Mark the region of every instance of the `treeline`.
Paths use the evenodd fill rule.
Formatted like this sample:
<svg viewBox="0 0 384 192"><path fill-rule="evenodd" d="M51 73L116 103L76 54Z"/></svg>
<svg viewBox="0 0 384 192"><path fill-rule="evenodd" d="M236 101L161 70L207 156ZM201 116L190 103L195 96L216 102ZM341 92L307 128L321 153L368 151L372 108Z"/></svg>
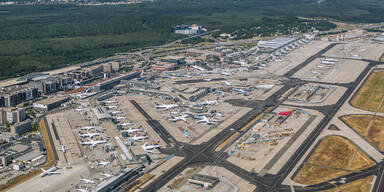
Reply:
<svg viewBox="0 0 384 192"><path fill-rule="evenodd" d="M209 29L216 29L236 35L238 39L256 36L267 36L277 34L290 34L294 32L305 32L313 29L326 30L335 27L327 18L351 22L379 22L384 21L384 13L383 2L379 0L362 1L354 0L339 0L325 1L318 6L315 1L308 0L173 0L159 0L154 2L131 5L107 6L46 5L36 6L0 6L0 79L24 74L29 72L52 69L96 58L110 55L116 52L127 51L137 48L162 44L181 37L170 32L171 27L180 24L197 24ZM184 41L183 43L197 43L203 40L198 38ZM326 18L325 20L316 20L298 19L297 16L312 18Z"/></svg>

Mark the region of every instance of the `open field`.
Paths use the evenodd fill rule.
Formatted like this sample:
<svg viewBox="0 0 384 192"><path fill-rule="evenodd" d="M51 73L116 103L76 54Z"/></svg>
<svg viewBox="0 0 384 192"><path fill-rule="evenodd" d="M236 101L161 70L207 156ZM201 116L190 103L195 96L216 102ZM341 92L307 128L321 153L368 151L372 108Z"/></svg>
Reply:
<svg viewBox="0 0 384 192"><path fill-rule="evenodd" d="M384 149L384 117L380 116L373 117L375 116L371 115L348 115L350 116L346 116L342 117L342 120L356 131L365 138L372 144L380 150L383 151Z"/></svg>
<svg viewBox="0 0 384 192"><path fill-rule="evenodd" d="M382 71L374 71L368 78L359 91L354 97L351 102L352 105L359 108L366 110L381 112L384 112L384 105L379 106L382 101L384 97L384 70L380 70Z"/></svg>
<svg viewBox="0 0 384 192"><path fill-rule="evenodd" d="M369 192L372 186L372 184L373 176L370 176L354 181L350 183L345 184L338 187L323 191L324 192Z"/></svg>
<svg viewBox="0 0 384 192"><path fill-rule="evenodd" d="M372 166L374 163L366 154L359 150L356 146L346 139L339 136L330 136L323 139L301 169L297 174L294 179L295 182L307 185L315 184L327 181L340 176L362 169Z"/></svg>

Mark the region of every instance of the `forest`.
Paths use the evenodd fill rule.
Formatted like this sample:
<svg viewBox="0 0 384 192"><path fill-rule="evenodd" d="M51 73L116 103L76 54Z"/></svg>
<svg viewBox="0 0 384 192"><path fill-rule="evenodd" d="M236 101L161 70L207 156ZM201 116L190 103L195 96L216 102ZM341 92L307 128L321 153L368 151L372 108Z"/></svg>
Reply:
<svg viewBox="0 0 384 192"><path fill-rule="evenodd" d="M129 51L149 46L160 45L184 37L171 32L171 27L180 24L198 24L210 30L215 29L235 35L237 39L248 38L255 36L269 36L275 34L288 34L293 30L303 32L314 29L327 30L336 27L330 20L354 23L369 23L382 22L384 18L384 2L379 0L337 0L325 1L318 5L315 0L178 0L158 0L153 2L131 5L100 6L58 5L19 6L0 6L0 79L18 76L35 71L42 71L67 66L73 64L111 55L117 52ZM187 43L201 42L201 39L182 42Z"/></svg>

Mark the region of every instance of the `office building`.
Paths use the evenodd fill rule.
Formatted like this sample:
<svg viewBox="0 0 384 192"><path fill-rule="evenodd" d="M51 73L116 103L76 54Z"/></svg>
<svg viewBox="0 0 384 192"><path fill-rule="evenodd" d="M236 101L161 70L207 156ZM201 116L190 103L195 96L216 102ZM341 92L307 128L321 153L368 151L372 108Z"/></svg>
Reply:
<svg viewBox="0 0 384 192"><path fill-rule="evenodd" d="M32 123L30 119L20 122L16 123L12 126L11 127L11 134L16 134L21 135L27 132L31 131Z"/></svg>

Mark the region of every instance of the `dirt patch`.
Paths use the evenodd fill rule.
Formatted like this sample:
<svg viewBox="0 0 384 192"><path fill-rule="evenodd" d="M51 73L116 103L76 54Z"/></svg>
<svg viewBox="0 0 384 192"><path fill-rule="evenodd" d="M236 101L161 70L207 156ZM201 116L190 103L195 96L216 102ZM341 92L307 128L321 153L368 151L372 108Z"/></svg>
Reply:
<svg viewBox="0 0 384 192"><path fill-rule="evenodd" d="M342 117L342 120L370 142L373 145L377 148L382 151L384 151L384 117L380 116L366 115L347 115L349 116Z"/></svg>
<svg viewBox="0 0 384 192"><path fill-rule="evenodd" d="M375 163L371 159L348 140L339 136L330 136L323 139L298 173L294 179L295 182L307 185L311 185L316 184L330 180L352 172L373 166Z"/></svg>

